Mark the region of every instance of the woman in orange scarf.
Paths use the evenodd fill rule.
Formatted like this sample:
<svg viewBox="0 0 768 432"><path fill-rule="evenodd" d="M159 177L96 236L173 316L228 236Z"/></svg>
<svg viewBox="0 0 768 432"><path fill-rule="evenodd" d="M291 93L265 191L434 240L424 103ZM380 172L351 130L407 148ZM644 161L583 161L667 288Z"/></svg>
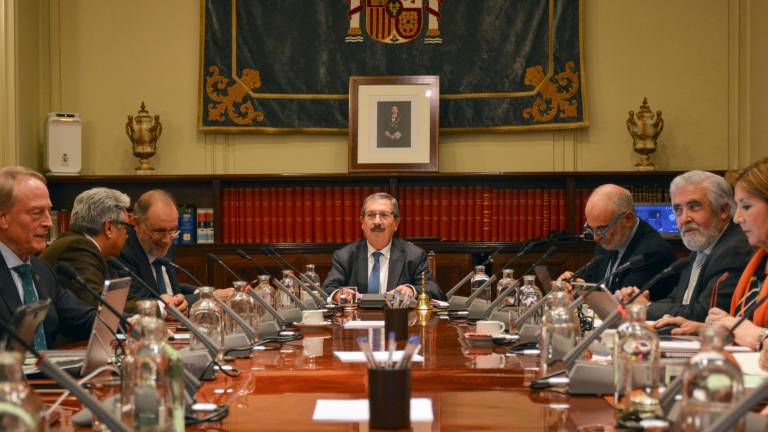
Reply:
<svg viewBox="0 0 768 432"><path fill-rule="evenodd" d="M768 294L768 286L766 254L768 247L768 157L752 164L743 170L736 179L735 192L735 200L737 205L734 222L740 225L751 245L758 248L742 274L731 302L730 313L717 308L710 310L706 323L731 328L747 305L745 298L753 286L759 287L759 297ZM734 335L737 344L758 349L768 337L768 301L755 310L751 321L746 321L735 330Z"/></svg>

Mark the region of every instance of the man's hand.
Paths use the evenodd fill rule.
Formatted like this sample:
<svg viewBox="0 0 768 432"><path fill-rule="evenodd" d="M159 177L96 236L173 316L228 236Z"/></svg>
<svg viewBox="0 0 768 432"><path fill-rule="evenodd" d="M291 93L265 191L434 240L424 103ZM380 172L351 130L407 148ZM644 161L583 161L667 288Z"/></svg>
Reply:
<svg viewBox="0 0 768 432"><path fill-rule="evenodd" d="M633 285L629 287L625 287L618 290L614 294L619 301L625 304L628 300L637 294L641 290ZM650 302L649 297L649 292L645 291L637 298L632 303L639 304L647 304Z"/></svg>
<svg viewBox="0 0 768 432"><path fill-rule="evenodd" d="M189 306L185 297L181 294L177 294L172 297L173 301L173 305L182 313L186 314L189 307Z"/></svg>
<svg viewBox="0 0 768 432"><path fill-rule="evenodd" d="M336 304L340 304L340 297L343 293L346 296L352 296L356 294L356 291L346 288L340 288L334 293L332 297L332 301Z"/></svg>
<svg viewBox="0 0 768 432"><path fill-rule="evenodd" d="M557 281L562 281L571 279L573 277L574 273L570 271L567 271L558 276ZM563 287L569 295L573 293L573 288L570 283L563 283ZM584 279L578 278L575 279L570 282L579 283L585 283Z"/></svg>
<svg viewBox="0 0 768 432"><path fill-rule="evenodd" d="M399 294L401 295L415 297L417 296L416 291L415 289L408 285L399 285L393 290L387 293L388 294L395 292L401 293Z"/></svg>
<svg viewBox="0 0 768 432"><path fill-rule="evenodd" d="M657 329L669 326L678 326L670 331L672 335L697 335L700 329L702 329L705 325L704 323L688 320L682 317L677 316L675 317L666 317L659 320L654 323L654 327Z"/></svg>
<svg viewBox="0 0 768 432"><path fill-rule="evenodd" d="M757 338L762 328L756 325L747 319L733 332L734 336L734 341L739 345L749 347L753 349L757 349ZM706 320L706 324L721 327L730 331L739 319L731 316L726 312L718 308L714 308L710 310Z"/></svg>

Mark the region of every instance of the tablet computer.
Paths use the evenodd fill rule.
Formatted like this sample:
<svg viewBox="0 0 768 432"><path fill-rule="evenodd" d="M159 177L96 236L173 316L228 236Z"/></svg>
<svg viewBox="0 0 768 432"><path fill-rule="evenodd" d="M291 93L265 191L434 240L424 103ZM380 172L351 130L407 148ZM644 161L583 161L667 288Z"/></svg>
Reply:
<svg viewBox="0 0 768 432"><path fill-rule="evenodd" d="M83 376L100 367L107 364L109 360L113 355L113 347L116 342L115 334L119 324L119 319L110 311L102 306L98 311L88 343L81 372ZM123 312L132 278L127 277L105 281L102 293L102 299L113 307L119 314Z"/></svg>

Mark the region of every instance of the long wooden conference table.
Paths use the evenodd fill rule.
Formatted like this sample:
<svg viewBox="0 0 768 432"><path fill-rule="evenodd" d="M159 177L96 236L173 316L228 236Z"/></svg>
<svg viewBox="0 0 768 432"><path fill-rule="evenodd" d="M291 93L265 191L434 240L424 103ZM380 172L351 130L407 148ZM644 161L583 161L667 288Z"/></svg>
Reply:
<svg viewBox="0 0 768 432"><path fill-rule="evenodd" d="M434 314L419 317L417 311L411 311L409 333L421 337L424 362L412 364L412 398L431 398L434 420L430 423L412 423L412 431L483 430L557 431L564 430L595 431L612 430L613 408L601 397L572 397L558 391L531 391L527 385L536 374L537 357L510 355L504 347L473 348L468 346L462 334L473 329L473 325L465 321L452 321ZM198 401L229 405L230 415L222 422L191 427L187 430L257 431L364 431L369 429L367 422L313 422L316 401L324 399L367 399L367 363L343 363L333 355L337 351L360 351L355 340L360 336L368 336L379 342L382 330L345 330L342 325L349 320L384 320L382 311L358 310L339 312L330 328L313 330L303 329L304 339L283 344L273 350L255 351L252 358L236 360L229 363L241 372L240 377L230 378L219 373L214 381L206 382L198 393Z"/></svg>

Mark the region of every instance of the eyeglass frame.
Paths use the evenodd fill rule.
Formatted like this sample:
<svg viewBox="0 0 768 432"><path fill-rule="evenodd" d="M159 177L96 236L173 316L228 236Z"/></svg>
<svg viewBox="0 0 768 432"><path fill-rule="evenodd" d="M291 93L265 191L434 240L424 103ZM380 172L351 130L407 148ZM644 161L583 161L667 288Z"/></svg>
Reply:
<svg viewBox="0 0 768 432"><path fill-rule="evenodd" d="M168 230L163 228L155 229L149 226L144 220L139 221L147 228L148 228L153 238L157 238L158 239L163 238L169 235L173 239L177 239L180 235L181 231L177 228L174 230Z"/></svg>
<svg viewBox="0 0 768 432"><path fill-rule="evenodd" d="M594 239L598 234L601 238L605 238L607 234L628 212L628 211L618 213L611 222L603 227L593 228L592 229L586 221L583 225L583 229L585 237L590 236Z"/></svg>
<svg viewBox="0 0 768 432"><path fill-rule="evenodd" d="M364 214L364 218L369 221L375 221L377 217L383 221L387 221L395 218L394 213L390 212L367 212Z"/></svg>

